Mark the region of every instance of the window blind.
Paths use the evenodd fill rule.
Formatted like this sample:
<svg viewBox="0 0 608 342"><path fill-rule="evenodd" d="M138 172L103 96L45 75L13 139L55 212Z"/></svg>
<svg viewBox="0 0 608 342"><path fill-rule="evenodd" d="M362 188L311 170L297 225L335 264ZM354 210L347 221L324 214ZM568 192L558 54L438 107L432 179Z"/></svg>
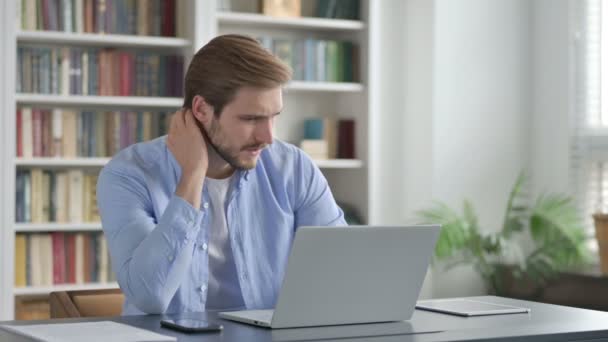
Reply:
<svg viewBox="0 0 608 342"><path fill-rule="evenodd" d="M573 1L574 44L573 55L574 104L573 129L571 144L571 179L589 237L594 235L592 214L598 212L608 213L608 1L602 6L602 0ZM598 248L594 242L591 247Z"/></svg>

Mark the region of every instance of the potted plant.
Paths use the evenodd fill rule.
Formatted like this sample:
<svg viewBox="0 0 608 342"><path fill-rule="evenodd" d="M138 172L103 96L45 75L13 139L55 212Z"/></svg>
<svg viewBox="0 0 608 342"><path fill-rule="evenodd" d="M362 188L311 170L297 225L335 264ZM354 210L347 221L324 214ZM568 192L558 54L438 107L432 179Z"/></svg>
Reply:
<svg viewBox="0 0 608 342"><path fill-rule="evenodd" d="M584 233L583 226L572 198L562 194L542 194L534 201L528 200L524 194L525 176L520 173L509 195L502 227L499 231L493 232L481 229L473 207L468 200L464 201L462 215L441 202L435 202L431 208L417 212L417 218L427 223L442 224L442 229L435 250L434 262L441 262L448 269L460 264L471 264L480 275L491 293L503 295L512 290L509 287L525 284L528 289L527 297L534 297L534 293L548 280L552 278L561 270L572 268L589 262L590 256L586 244L587 238ZM521 241L532 240L532 248L527 253L522 246Z"/></svg>

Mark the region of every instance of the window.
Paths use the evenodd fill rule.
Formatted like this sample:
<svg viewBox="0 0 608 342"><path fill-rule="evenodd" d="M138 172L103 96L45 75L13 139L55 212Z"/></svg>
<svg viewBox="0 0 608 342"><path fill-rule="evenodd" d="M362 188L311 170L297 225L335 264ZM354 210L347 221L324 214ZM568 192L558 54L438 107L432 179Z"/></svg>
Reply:
<svg viewBox="0 0 608 342"><path fill-rule="evenodd" d="M571 151L572 179L590 237L594 235L592 214L597 212L608 213L608 1L596 0L574 1L574 61L573 65L574 93L575 94ZM594 242L593 248L597 248Z"/></svg>

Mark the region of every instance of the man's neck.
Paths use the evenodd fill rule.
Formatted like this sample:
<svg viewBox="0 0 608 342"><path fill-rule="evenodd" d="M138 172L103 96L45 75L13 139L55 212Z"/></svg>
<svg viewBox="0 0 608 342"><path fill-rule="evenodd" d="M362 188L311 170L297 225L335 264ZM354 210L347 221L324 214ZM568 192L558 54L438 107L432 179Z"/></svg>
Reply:
<svg viewBox="0 0 608 342"><path fill-rule="evenodd" d="M223 179L231 176L235 172L235 168L233 167L217 153L213 147L207 145L209 163L207 171L206 177L214 179Z"/></svg>

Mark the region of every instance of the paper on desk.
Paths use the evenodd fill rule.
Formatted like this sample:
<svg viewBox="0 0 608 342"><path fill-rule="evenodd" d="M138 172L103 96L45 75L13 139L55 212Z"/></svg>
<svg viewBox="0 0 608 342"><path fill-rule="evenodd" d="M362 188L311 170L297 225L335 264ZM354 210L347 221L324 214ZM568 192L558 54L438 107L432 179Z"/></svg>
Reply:
<svg viewBox="0 0 608 342"><path fill-rule="evenodd" d="M43 341L56 342L70 342L74 341L99 342L126 342L141 341L160 342L177 341L176 337L162 335L143 329L111 321L99 321L97 322L63 323L49 324L23 325L18 326L12 325L0 325L1 328Z"/></svg>

